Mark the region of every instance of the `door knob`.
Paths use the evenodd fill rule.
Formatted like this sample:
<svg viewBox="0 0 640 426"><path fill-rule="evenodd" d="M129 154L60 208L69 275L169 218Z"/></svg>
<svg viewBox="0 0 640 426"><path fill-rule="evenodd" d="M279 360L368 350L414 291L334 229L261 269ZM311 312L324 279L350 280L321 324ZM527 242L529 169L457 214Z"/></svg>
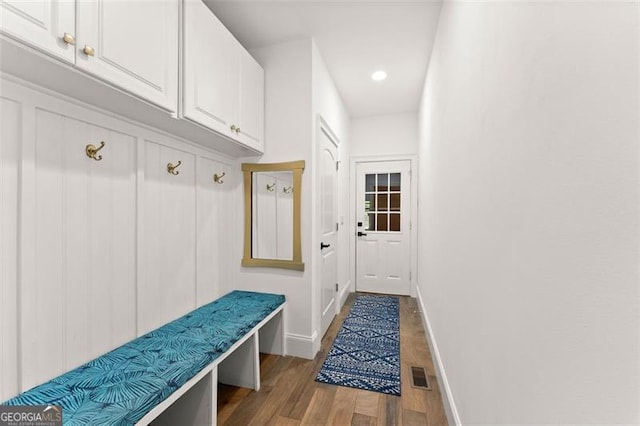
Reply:
<svg viewBox="0 0 640 426"><path fill-rule="evenodd" d="M365 236L368 234L359 231L357 234L358 237Z"/></svg>
<svg viewBox="0 0 640 426"><path fill-rule="evenodd" d="M330 244L325 244L321 242L321 250L325 248L331 247L330 246Z"/></svg>

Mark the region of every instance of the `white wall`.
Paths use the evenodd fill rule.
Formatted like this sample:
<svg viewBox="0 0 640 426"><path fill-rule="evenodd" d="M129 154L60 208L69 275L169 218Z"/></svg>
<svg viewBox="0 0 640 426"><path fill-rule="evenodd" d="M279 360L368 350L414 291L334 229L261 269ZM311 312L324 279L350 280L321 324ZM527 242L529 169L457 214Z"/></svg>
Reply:
<svg viewBox="0 0 640 426"><path fill-rule="evenodd" d="M429 318L436 357L441 362L455 410L463 424L639 424L638 215L638 88L638 2L445 2L425 85L420 114L420 248L419 293Z"/></svg>
<svg viewBox="0 0 640 426"><path fill-rule="evenodd" d="M351 128L351 155L355 157L360 156L385 155L391 156L396 155L418 154L418 113L403 113L396 114L353 118Z"/></svg>
<svg viewBox="0 0 640 426"><path fill-rule="evenodd" d="M299 40L252 50L252 54L265 70L265 153L260 159L252 158L246 161L263 163L305 160L306 166L302 178L301 234L302 238L302 257L306 267L304 272L270 268L248 268L239 266L242 255L243 216L236 214L236 259L235 284L238 289L284 294L288 302L286 325L287 349L290 355L312 358L314 339L312 324L312 289L311 268L312 256L311 241L312 159L311 50L310 40ZM238 195L236 206L238 213L243 211L243 198ZM238 187L239 195L243 193L243 187Z"/></svg>
<svg viewBox="0 0 640 426"><path fill-rule="evenodd" d="M340 308L351 289L350 272L353 264L349 246L350 227L347 222L349 218L349 172L348 159L350 155L350 129L351 121L345 106L322 57L314 41L312 41L313 112L314 127L313 131L314 145L313 155L317 157L318 151L316 138L318 134L318 116L321 116L339 141L338 156L340 163L337 180L337 216L339 223L337 255L338 263L337 268L338 290L336 302L336 307ZM319 248L320 240L313 240L317 268L314 272L314 298L313 302L314 312L314 330L320 333L321 326L320 322L321 316L320 308L321 304L321 276L320 272L321 256ZM320 235L319 214L314 221L317 225L314 229L314 235ZM319 200L316 196L313 212L319 212ZM317 340L317 350L321 339ZM319 188L318 182L314 188Z"/></svg>
<svg viewBox="0 0 640 426"><path fill-rule="evenodd" d="M246 161L266 163L299 160L306 160L302 186L302 254L305 265L305 272L266 268L243 268L238 265L236 272L236 286L241 289L285 294L288 301L286 327L288 354L312 359L319 348L321 338L319 321L320 309L318 271L316 267L318 252L315 240L317 219L315 215L317 198L315 168L316 155L315 140L318 114L322 115L341 141L340 155L348 158L349 117L331 78L313 40L303 39L253 50L252 54L265 70L265 154L259 160L254 158ZM345 288L348 280L348 259L342 259L339 268L340 288ZM236 215L236 227L240 236L243 232L241 215ZM242 251L242 242L239 237L235 250L240 259ZM340 184L340 198L346 200L346 185ZM242 197L237 196L236 211L242 211ZM340 173L340 180L347 176L346 170Z"/></svg>

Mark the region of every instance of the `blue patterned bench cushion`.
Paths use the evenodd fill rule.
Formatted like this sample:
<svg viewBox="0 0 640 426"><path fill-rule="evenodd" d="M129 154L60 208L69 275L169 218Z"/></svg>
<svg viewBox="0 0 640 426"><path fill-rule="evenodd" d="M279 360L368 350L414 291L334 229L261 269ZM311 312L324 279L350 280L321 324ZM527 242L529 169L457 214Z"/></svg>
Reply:
<svg viewBox="0 0 640 426"><path fill-rule="evenodd" d="M63 407L63 421L65 425L128 425L136 423L147 413L221 355L285 301L284 295L238 291L234 291L112 351L50 381L35 387L2 404L7 405L58 405Z"/></svg>

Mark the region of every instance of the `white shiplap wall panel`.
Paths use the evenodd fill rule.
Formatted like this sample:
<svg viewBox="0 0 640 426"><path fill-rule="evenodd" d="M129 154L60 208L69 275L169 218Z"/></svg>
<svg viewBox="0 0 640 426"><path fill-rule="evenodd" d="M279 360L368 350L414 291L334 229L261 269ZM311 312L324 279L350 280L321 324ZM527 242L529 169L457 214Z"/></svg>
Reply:
<svg viewBox="0 0 640 426"><path fill-rule="evenodd" d="M138 332L143 333L149 331L196 308L196 216L195 212L196 202L195 168L196 156L192 153L147 140L144 147L144 162L145 166L143 192L143 242L142 255L144 259L144 279L138 285ZM176 170L180 174L172 175L167 172L167 163L177 164L181 160L181 164Z"/></svg>
<svg viewBox="0 0 640 426"><path fill-rule="evenodd" d="M23 321L23 388L27 388L79 365L135 337L135 138L54 113L37 109L35 122L34 171L34 191L24 195L32 198L36 207L32 221L24 224L25 228L32 227L34 242L27 242L25 262L33 266L35 274L23 281L22 317ZM103 161L95 161L85 156L85 146L90 143L98 145L103 139L107 144L101 152Z"/></svg>
<svg viewBox="0 0 640 426"><path fill-rule="evenodd" d="M18 366L18 314L17 307L18 297L17 273L18 185L18 155L22 121L21 116L21 105L17 102L0 97L0 375L3 379L0 383L0 401L16 393L19 387Z"/></svg>
<svg viewBox="0 0 640 426"><path fill-rule="evenodd" d="M65 252L64 259L65 281L65 295L69 296L65 299L65 325L64 346L67 350L64 368L69 369L85 361L91 351L89 345L90 326L88 321L91 310L89 304L89 265L85 256L89 250L88 243L89 223L90 219L88 210L87 195L89 191L88 173L91 165L83 151L82 142L89 143L88 125L80 121L62 118L61 122L63 143L69 147L64 149L65 183L64 194L60 194L64 199L64 209L63 226L65 234Z"/></svg>
<svg viewBox="0 0 640 426"><path fill-rule="evenodd" d="M70 119L65 119L63 132L65 141L65 200L66 272L78 271L77 277L67 279L67 297L66 320L65 328L67 332L67 369L75 366L135 337L135 196L135 137ZM91 160L85 155L84 148L89 143L98 146L101 141L107 143L100 153L104 158L100 161ZM78 330L79 345L72 339L71 330Z"/></svg>
<svg viewBox="0 0 640 426"><path fill-rule="evenodd" d="M22 383L23 389L31 387L64 371L64 297L66 286L64 274L63 215L63 185L62 116L49 113L41 110L36 111L35 139L32 146L24 150L24 161L34 164L33 176L29 176L30 185L24 189L23 197L33 208L23 226L31 238L24 241L23 260L23 270L30 269L33 273L23 274L21 286L22 293L21 304L22 334L21 361ZM25 140L25 145L33 142Z"/></svg>
<svg viewBox="0 0 640 426"><path fill-rule="evenodd" d="M223 270L227 264L221 262L229 248L225 243L228 239L229 227L224 225L224 220L229 218L230 190L233 182L228 167L210 158L200 157L198 165L197 208L197 305L201 306L212 301L221 295L224 276ZM220 175L225 172L225 176L221 178L222 183L216 183L213 178L214 174Z"/></svg>

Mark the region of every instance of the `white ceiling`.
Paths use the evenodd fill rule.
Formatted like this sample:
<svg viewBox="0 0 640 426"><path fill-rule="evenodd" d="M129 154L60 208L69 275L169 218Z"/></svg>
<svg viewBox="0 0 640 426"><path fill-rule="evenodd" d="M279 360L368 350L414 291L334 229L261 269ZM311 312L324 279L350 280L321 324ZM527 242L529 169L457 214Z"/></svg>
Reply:
<svg viewBox="0 0 640 426"><path fill-rule="evenodd" d="M442 1L361 1L338 1L334 0L312 1L290 1L204 0L217 16L246 48L250 49L310 37L314 38L349 112L352 117L357 117L417 111ZM384 69L389 75L384 82L373 82L370 77L376 69Z"/></svg>

